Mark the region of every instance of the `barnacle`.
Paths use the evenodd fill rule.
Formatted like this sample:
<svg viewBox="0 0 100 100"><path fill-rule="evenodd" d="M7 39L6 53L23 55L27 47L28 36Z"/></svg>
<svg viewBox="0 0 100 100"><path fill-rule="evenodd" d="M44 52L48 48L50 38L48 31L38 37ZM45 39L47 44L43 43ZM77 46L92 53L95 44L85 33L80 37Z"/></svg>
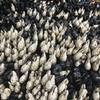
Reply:
<svg viewBox="0 0 100 100"><path fill-rule="evenodd" d="M0 100L84 100L100 100L100 17L100 6L97 0L94 2L91 0L0 0Z"/></svg>

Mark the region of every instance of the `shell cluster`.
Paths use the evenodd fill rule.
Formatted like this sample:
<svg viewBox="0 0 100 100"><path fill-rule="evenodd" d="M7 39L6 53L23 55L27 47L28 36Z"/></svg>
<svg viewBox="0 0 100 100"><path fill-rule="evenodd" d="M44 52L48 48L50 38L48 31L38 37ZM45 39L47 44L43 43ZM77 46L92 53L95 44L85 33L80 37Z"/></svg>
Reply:
<svg viewBox="0 0 100 100"><path fill-rule="evenodd" d="M0 3L0 62L0 100L100 100L100 5L97 3L92 3L91 0L5 0L1 0Z"/></svg>

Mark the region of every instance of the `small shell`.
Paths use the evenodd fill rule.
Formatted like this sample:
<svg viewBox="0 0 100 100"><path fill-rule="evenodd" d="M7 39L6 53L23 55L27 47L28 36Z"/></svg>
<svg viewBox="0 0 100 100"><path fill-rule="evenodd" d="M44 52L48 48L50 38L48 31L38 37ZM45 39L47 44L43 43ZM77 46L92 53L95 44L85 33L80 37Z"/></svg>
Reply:
<svg viewBox="0 0 100 100"><path fill-rule="evenodd" d="M53 30L56 36L59 35L59 30L57 26L53 26L52 29L53 27L52 31Z"/></svg>
<svg viewBox="0 0 100 100"><path fill-rule="evenodd" d="M7 62L11 62L12 58L11 57L11 53L8 58L7 56Z"/></svg>
<svg viewBox="0 0 100 100"><path fill-rule="evenodd" d="M41 92L39 91L36 95L36 100L40 100L39 99L41 96Z"/></svg>
<svg viewBox="0 0 100 100"><path fill-rule="evenodd" d="M54 14L56 10L56 7L54 5L51 9L52 14Z"/></svg>
<svg viewBox="0 0 100 100"><path fill-rule="evenodd" d="M28 54L25 54L22 59L22 64L24 64L30 56L31 54L29 51Z"/></svg>
<svg viewBox="0 0 100 100"><path fill-rule="evenodd" d="M81 22L82 24L83 18L83 17L82 17L78 20L80 24Z"/></svg>
<svg viewBox="0 0 100 100"><path fill-rule="evenodd" d="M75 46L72 47L67 50L67 55L71 55L72 54L75 47Z"/></svg>
<svg viewBox="0 0 100 100"><path fill-rule="evenodd" d="M11 5L11 9L14 13L15 11L15 7L12 3Z"/></svg>
<svg viewBox="0 0 100 100"><path fill-rule="evenodd" d="M5 55L8 57L11 53L11 48L7 47L6 49L5 47Z"/></svg>
<svg viewBox="0 0 100 100"><path fill-rule="evenodd" d="M48 70L51 69L52 64L51 61L48 60L44 65L44 70Z"/></svg>
<svg viewBox="0 0 100 100"><path fill-rule="evenodd" d="M47 44L48 41L47 40L43 40L40 44L40 47L42 47Z"/></svg>
<svg viewBox="0 0 100 100"><path fill-rule="evenodd" d="M14 90L15 87L10 83L12 82L8 82L9 86L9 89L10 87L11 91L15 91Z"/></svg>
<svg viewBox="0 0 100 100"><path fill-rule="evenodd" d="M52 45L52 43L51 44L50 48L49 48L49 54L53 54L54 53L54 45ZM52 41L51 41L52 42Z"/></svg>
<svg viewBox="0 0 100 100"><path fill-rule="evenodd" d="M87 31L87 28L84 26L85 27L81 28L81 31L84 35Z"/></svg>
<svg viewBox="0 0 100 100"><path fill-rule="evenodd" d="M66 13L65 15L64 13L64 19L66 19L67 21L69 14L70 13Z"/></svg>
<svg viewBox="0 0 100 100"><path fill-rule="evenodd" d="M60 42L62 41L62 35L59 34L57 37L57 41Z"/></svg>
<svg viewBox="0 0 100 100"><path fill-rule="evenodd" d="M87 40L87 34L83 34L81 38L83 43L85 43Z"/></svg>
<svg viewBox="0 0 100 100"><path fill-rule="evenodd" d="M5 47L5 37L2 41L1 43L0 41L0 51L3 51Z"/></svg>
<svg viewBox="0 0 100 100"><path fill-rule="evenodd" d="M4 53L2 53L4 52L0 53L0 61L1 63L4 59Z"/></svg>
<svg viewBox="0 0 100 100"><path fill-rule="evenodd" d="M82 10L81 14L84 15L85 11L85 9L83 7Z"/></svg>
<svg viewBox="0 0 100 100"><path fill-rule="evenodd" d="M47 11L45 9L42 13L43 16L46 16Z"/></svg>
<svg viewBox="0 0 100 100"><path fill-rule="evenodd" d="M60 43L60 47L64 45L65 43L65 39L63 39Z"/></svg>
<svg viewBox="0 0 100 100"><path fill-rule="evenodd" d="M48 91L52 90L51 89L55 84L55 76L53 74L50 79L46 82L45 89Z"/></svg>
<svg viewBox="0 0 100 100"><path fill-rule="evenodd" d="M63 22L62 24L59 24L59 32L61 32L63 30L64 26Z"/></svg>
<svg viewBox="0 0 100 100"><path fill-rule="evenodd" d="M25 38L25 43L28 48L27 44L29 44L31 42L30 39L31 38L27 38L26 40Z"/></svg>
<svg viewBox="0 0 100 100"><path fill-rule="evenodd" d="M98 71L100 64L100 60L98 60L92 64L92 67L94 71Z"/></svg>
<svg viewBox="0 0 100 100"><path fill-rule="evenodd" d="M26 51L26 46L24 49L20 51L18 55L19 57L23 57L25 55Z"/></svg>
<svg viewBox="0 0 100 100"><path fill-rule="evenodd" d="M56 64L57 60L55 54L51 54L53 55L50 55L49 61L50 60L52 64Z"/></svg>
<svg viewBox="0 0 100 100"><path fill-rule="evenodd" d="M40 100L47 100L48 92L45 92L41 95Z"/></svg>
<svg viewBox="0 0 100 100"><path fill-rule="evenodd" d="M18 31L16 30L15 29L13 33L12 31L11 39L17 39L18 35Z"/></svg>
<svg viewBox="0 0 100 100"><path fill-rule="evenodd" d="M44 39L47 39L48 37L48 32L46 31L44 31Z"/></svg>
<svg viewBox="0 0 100 100"><path fill-rule="evenodd" d="M40 91L41 87L40 83L38 86L37 84L37 86L33 88L32 93L34 95L35 95Z"/></svg>
<svg viewBox="0 0 100 100"><path fill-rule="evenodd" d="M27 14L30 16L32 16L33 11L30 7L27 11Z"/></svg>
<svg viewBox="0 0 100 100"><path fill-rule="evenodd" d="M60 53L60 60L62 61L66 61L67 59L67 57L66 50L62 51Z"/></svg>
<svg viewBox="0 0 100 100"><path fill-rule="evenodd" d="M78 11L76 9L75 13L76 17L78 15Z"/></svg>
<svg viewBox="0 0 100 100"><path fill-rule="evenodd" d="M29 80L26 85L26 89L29 90L31 90L33 87L33 82L35 81Z"/></svg>
<svg viewBox="0 0 100 100"><path fill-rule="evenodd" d="M99 100L100 98L100 94L98 89L99 88L95 89L92 95L93 95L93 99L95 100Z"/></svg>
<svg viewBox="0 0 100 100"><path fill-rule="evenodd" d="M90 70L91 68L91 64L90 59L87 59L85 63L85 66L86 70Z"/></svg>
<svg viewBox="0 0 100 100"><path fill-rule="evenodd" d="M8 31L6 35L8 35L5 37L10 38L11 36L11 31ZM9 41L9 40L8 39L8 41Z"/></svg>
<svg viewBox="0 0 100 100"><path fill-rule="evenodd" d="M62 37L64 35L67 29L65 26L62 31L61 29L61 32L59 33Z"/></svg>
<svg viewBox="0 0 100 100"><path fill-rule="evenodd" d="M42 77L41 82L42 85L45 85L51 75L51 71L49 71L51 70L47 71L47 73Z"/></svg>
<svg viewBox="0 0 100 100"><path fill-rule="evenodd" d="M68 47L71 48L75 46L74 43L74 41L71 41Z"/></svg>
<svg viewBox="0 0 100 100"><path fill-rule="evenodd" d="M81 60L77 60L75 63L76 68L77 67L81 64Z"/></svg>
<svg viewBox="0 0 100 100"><path fill-rule="evenodd" d="M58 100L67 100L68 94L69 94L68 90L64 90L59 96Z"/></svg>
<svg viewBox="0 0 100 100"><path fill-rule="evenodd" d="M19 93L21 88L20 83L18 81L15 86L15 93Z"/></svg>
<svg viewBox="0 0 100 100"><path fill-rule="evenodd" d="M38 41L34 41L36 42L34 43L33 44L29 46L28 51L29 52L34 53L36 51L38 43Z"/></svg>
<svg viewBox="0 0 100 100"><path fill-rule="evenodd" d="M39 22L40 16L40 14L38 13L37 13L36 18Z"/></svg>
<svg viewBox="0 0 100 100"><path fill-rule="evenodd" d="M79 8L78 13L81 14L81 8Z"/></svg>
<svg viewBox="0 0 100 100"><path fill-rule="evenodd" d="M13 38L12 45L15 47L12 49L17 48L17 44L18 44L15 38L14 40Z"/></svg>
<svg viewBox="0 0 100 100"><path fill-rule="evenodd" d="M66 47L68 47L71 42L71 38L72 37L68 36L65 42Z"/></svg>
<svg viewBox="0 0 100 100"><path fill-rule="evenodd" d="M99 54L100 52L100 45L99 45L94 49L92 51L92 55L95 56Z"/></svg>
<svg viewBox="0 0 100 100"><path fill-rule="evenodd" d="M36 16L37 12L37 9L34 9L33 14L33 16Z"/></svg>
<svg viewBox="0 0 100 100"><path fill-rule="evenodd" d="M93 38L95 39L92 39L92 41L90 45L91 49L93 49L97 47L98 43L97 44L97 39Z"/></svg>
<svg viewBox="0 0 100 100"><path fill-rule="evenodd" d="M38 41L38 38L37 31L35 31L33 37L33 41Z"/></svg>
<svg viewBox="0 0 100 100"><path fill-rule="evenodd" d="M27 79L28 75L28 71L20 77L19 81L21 84L24 83Z"/></svg>
<svg viewBox="0 0 100 100"><path fill-rule="evenodd" d="M24 19L21 20L21 24L24 27L25 26L25 22ZM23 32L23 30L22 31ZM21 32L21 31L20 31ZM22 33L21 34L22 34Z"/></svg>
<svg viewBox="0 0 100 100"><path fill-rule="evenodd" d="M85 89L85 85L82 85L80 90L79 91L79 97L84 99L86 96L88 92L86 88Z"/></svg>
<svg viewBox="0 0 100 100"><path fill-rule="evenodd" d="M5 66L3 62L1 65L0 63L0 75L2 75L3 74L5 70Z"/></svg>
<svg viewBox="0 0 100 100"><path fill-rule="evenodd" d="M24 92L20 92L18 95L18 99L20 99L22 97L23 93Z"/></svg>
<svg viewBox="0 0 100 100"><path fill-rule="evenodd" d="M22 59L18 61L18 65L20 66L23 65L24 61L23 63L23 59Z"/></svg>
<svg viewBox="0 0 100 100"><path fill-rule="evenodd" d="M40 41L41 39L42 41L43 35L43 29L41 29L38 36Z"/></svg>
<svg viewBox="0 0 100 100"><path fill-rule="evenodd" d="M12 75L10 81L12 85L15 85L18 80L18 76L16 72L14 71L12 71Z"/></svg>
<svg viewBox="0 0 100 100"><path fill-rule="evenodd" d="M22 14L22 18L25 18L25 11L23 11Z"/></svg>
<svg viewBox="0 0 100 100"><path fill-rule="evenodd" d="M60 76L62 76L66 75L67 76L70 72L70 70L65 71L64 69L64 71L60 71Z"/></svg>
<svg viewBox="0 0 100 100"><path fill-rule="evenodd" d="M92 57L91 58L91 63L93 63L97 61L98 60L98 56L94 56Z"/></svg>
<svg viewBox="0 0 100 100"><path fill-rule="evenodd" d="M25 46L24 38L21 38L18 43L18 51L22 50Z"/></svg>
<svg viewBox="0 0 100 100"><path fill-rule="evenodd" d="M31 94L33 93L27 93L27 95L28 99L26 100L35 100L35 97Z"/></svg>
<svg viewBox="0 0 100 100"><path fill-rule="evenodd" d="M82 46L84 47L82 47L85 52L86 53L87 53L89 49L90 41L88 39L85 44Z"/></svg>
<svg viewBox="0 0 100 100"><path fill-rule="evenodd" d="M67 79L63 80L59 85L58 88L59 94L67 88L67 85L69 81L67 80L69 79Z"/></svg>
<svg viewBox="0 0 100 100"><path fill-rule="evenodd" d="M83 22L83 23L85 27L88 23L89 24L88 20L87 20Z"/></svg>
<svg viewBox="0 0 100 100"><path fill-rule="evenodd" d="M1 100L7 100L11 93L11 90L9 88L5 88L3 93L1 93Z"/></svg>
<svg viewBox="0 0 100 100"><path fill-rule="evenodd" d="M77 21L76 19L75 24L78 28L80 24L79 20L78 19Z"/></svg>
<svg viewBox="0 0 100 100"><path fill-rule="evenodd" d="M32 62L31 69L32 70L34 71L38 69L39 67L39 61L40 57L38 57L40 56L36 57L36 60Z"/></svg>
<svg viewBox="0 0 100 100"><path fill-rule="evenodd" d="M28 71L29 71L31 63L31 61L27 62L29 63L23 65L21 68L21 72L24 73Z"/></svg>
<svg viewBox="0 0 100 100"><path fill-rule="evenodd" d="M40 83L41 79L41 75L40 75L38 76L37 76L35 81L34 82L34 86L36 86Z"/></svg>
<svg viewBox="0 0 100 100"><path fill-rule="evenodd" d="M40 65L44 64L46 61L47 60L46 55L47 54L43 53L41 58L40 59Z"/></svg>
<svg viewBox="0 0 100 100"><path fill-rule="evenodd" d="M25 27L25 31L26 31L30 30L31 24L29 24Z"/></svg>
<svg viewBox="0 0 100 100"><path fill-rule="evenodd" d="M81 37L78 37L75 43L76 48L81 48L83 43Z"/></svg>
<svg viewBox="0 0 100 100"><path fill-rule="evenodd" d="M39 22L40 26L41 25L43 24L45 20L42 18L41 18Z"/></svg>
<svg viewBox="0 0 100 100"><path fill-rule="evenodd" d="M35 72L33 71L32 70L29 76L29 79L32 80L34 79Z"/></svg>
<svg viewBox="0 0 100 100"><path fill-rule="evenodd" d="M44 52L48 53L49 48L50 46L50 42L48 42L48 43L41 47L41 51Z"/></svg>
<svg viewBox="0 0 100 100"><path fill-rule="evenodd" d="M49 21L47 19L47 22L45 24L45 29L48 29L49 27Z"/></svg>
<svg viewBox="0 0 100 100"><path fill-rule="evenodd" d="M63 9L57 16L59 18L64 15Z"/></svg>
<svg viewBox="0 0 100 100"><path fill-rule="evenodd" d="M74 57L75 60L78 60L82 57L83 53L81 52L79 52L75 54Z"/></svg>
<svg viewBox="0 0 100 100"><path fill-rule="evenodd" d="M58 90L56 86L54 86L48 95L48 100L57 100L58 94Z"/></svg>
<svg viewBox="0 0 100 100"><path fill-rule="evenodd" d="M3 93L3 92L5 88L6 87L2 84L0 84L0 94Z"/></svg>
<svg viewBox="0 0 100 100"><path fill-rule="evenodd" d="M56 47L56 50L54 52L57 58L60 57L60 48L58 44Z"/></svg>

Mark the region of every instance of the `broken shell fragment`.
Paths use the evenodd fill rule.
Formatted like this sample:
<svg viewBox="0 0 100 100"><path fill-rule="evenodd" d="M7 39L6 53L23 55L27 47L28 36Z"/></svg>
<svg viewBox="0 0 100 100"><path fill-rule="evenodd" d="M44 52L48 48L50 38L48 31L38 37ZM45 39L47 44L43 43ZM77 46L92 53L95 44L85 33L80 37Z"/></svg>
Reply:
<svg viewBox="0 0 100 100"><path fill-rule="evenodd" d="M10 79L10 81L12 85L15 85L17 83L18 79L17 73L14 71L12 71L11 81Z"/></svg>

